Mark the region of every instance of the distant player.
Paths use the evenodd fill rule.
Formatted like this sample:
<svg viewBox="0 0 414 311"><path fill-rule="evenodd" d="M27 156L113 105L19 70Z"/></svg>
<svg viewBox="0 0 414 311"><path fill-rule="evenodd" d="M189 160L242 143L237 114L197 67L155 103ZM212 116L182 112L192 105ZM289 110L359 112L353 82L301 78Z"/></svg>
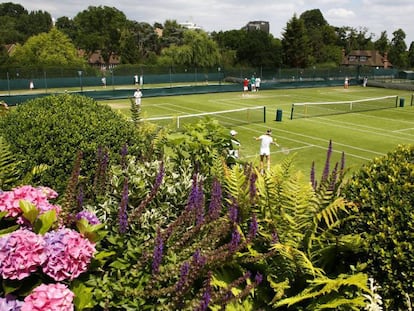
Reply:
<svg viewBox="0 0 414 311"><path fill-rule="evenodd" d="M137 90L134 92L135 104L140 107L141 103L141 99L143 94L142 93L140 89L138 87Z"/></svg>

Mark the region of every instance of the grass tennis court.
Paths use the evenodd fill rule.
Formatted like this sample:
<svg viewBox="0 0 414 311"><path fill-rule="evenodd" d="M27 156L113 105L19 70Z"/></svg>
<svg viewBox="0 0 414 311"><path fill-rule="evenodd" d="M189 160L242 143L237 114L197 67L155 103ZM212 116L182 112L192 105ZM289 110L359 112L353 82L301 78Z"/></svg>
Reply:
<svg viewBox="0 0 414 311"><path fill-rule="evenodd" d="M279 163L287 157L294 156L295 168L309 174L312 162L315 161L317 177L322 173L329 141L333 143L332 165L340 161L342 152L345 153L346 168L353 170L372 159L383 155L392 150L399 144L414 144L414 108L411 104L412 93L398 90L354 86L348 89L341 87L268 90L242 96L242 92L221 93L145 98L145 89L142 101L142 118L170 116L236 109L245 107L266 106L266 123L246 123L242 124L235 118L235 125L230 128L239 132L238 137L241 142L241 158L258 163L259 143L252 138L261 134L270 128L281 147L287 147L290 151L289 155L284 154L279 147L272 146L272 165ZM346 101L380 97L396 95L405 100L405 106L387 109L294 119L290 119L291 108L293 103ZM130 99L102 101L125 115L130 115ZM277 110L282 110L282 121L275 121Z"/></svg>

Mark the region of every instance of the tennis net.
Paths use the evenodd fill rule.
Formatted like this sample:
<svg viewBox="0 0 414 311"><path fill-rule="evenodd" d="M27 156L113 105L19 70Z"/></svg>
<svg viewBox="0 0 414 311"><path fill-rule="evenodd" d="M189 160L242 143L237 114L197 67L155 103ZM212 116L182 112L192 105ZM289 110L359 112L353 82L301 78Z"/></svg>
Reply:
<svg viewBox="0 0 414 311"><path fill-rule="evenodd" d="M178 128L181 128L187 124L192 124L197 122L202 119L209 118L218 120L221 125L228 127L252 123L262 123L266 122L266 106L256 106L254 107L248 107L230 110L218 111L193 114L170 116L146 118L147 119L141 119L141 121L154 123L163 126L170 126Z"/></svg>
<svg viewBox="0 0 414 311"><path fill-rule="evenodd" d="M388 96L345 101L325 102L313 102L293 103L291 109L291 119L330 115L375 110L391 108L394 108L398 106L398 95L391 95L393 96Z"/></svg>

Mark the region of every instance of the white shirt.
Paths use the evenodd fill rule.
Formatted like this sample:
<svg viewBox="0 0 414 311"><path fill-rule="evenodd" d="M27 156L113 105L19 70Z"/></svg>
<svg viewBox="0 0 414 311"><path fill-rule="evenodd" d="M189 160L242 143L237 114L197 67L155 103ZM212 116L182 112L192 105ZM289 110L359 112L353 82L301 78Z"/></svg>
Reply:
<svg viewBox="0 0 414 311"><path fill-rule="evenodd" d="M270 145L273 141L273 139L270 135L264 134L265 135L261 135L259 138L261 141L260 151L260 155L270 155Z"/></svg>
<svg viewBox="0 0 414 311"><path fill-rule="evenodd" d="M135 91L134 96L136 100L136 105L140 105L141 103L142 92L140 90L136 90L138 91Z"/></svg>

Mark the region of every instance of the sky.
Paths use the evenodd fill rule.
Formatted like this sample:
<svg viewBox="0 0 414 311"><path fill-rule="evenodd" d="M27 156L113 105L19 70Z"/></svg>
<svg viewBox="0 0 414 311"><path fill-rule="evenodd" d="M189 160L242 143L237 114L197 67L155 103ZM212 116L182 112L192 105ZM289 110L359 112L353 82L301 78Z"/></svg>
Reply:
<svg viewBox="0 0 414 311"><path fill-rule="evenodd" d="M414 24L412 20L414 13L414 0L288 0L263 0L259 1L243 0L158 0L141 1L121 0L114 1L98 0L26 0L16 1L5 1L20 4L30 12L40 10L49 12L54 19L64 16L72 18L78 13L86 9L90 6L106 6L113 7L123 12L129 20L140 22L146 22L152 25L156 22L163 24L166 20L175 20L179 23L186 22L191 22L208 32L240 29L250 21L268 21L270 25L270 32L276 38L281 38L287 24L295 13L298 17L307 10L319 9L328 23L332 26L350 26L360 30L366 29L368 34L374 34L374 41L380 37L382 31L386 31L389 40L393 39L393 32L401 28L405 32L407 49L414 39Z"/></svg>

